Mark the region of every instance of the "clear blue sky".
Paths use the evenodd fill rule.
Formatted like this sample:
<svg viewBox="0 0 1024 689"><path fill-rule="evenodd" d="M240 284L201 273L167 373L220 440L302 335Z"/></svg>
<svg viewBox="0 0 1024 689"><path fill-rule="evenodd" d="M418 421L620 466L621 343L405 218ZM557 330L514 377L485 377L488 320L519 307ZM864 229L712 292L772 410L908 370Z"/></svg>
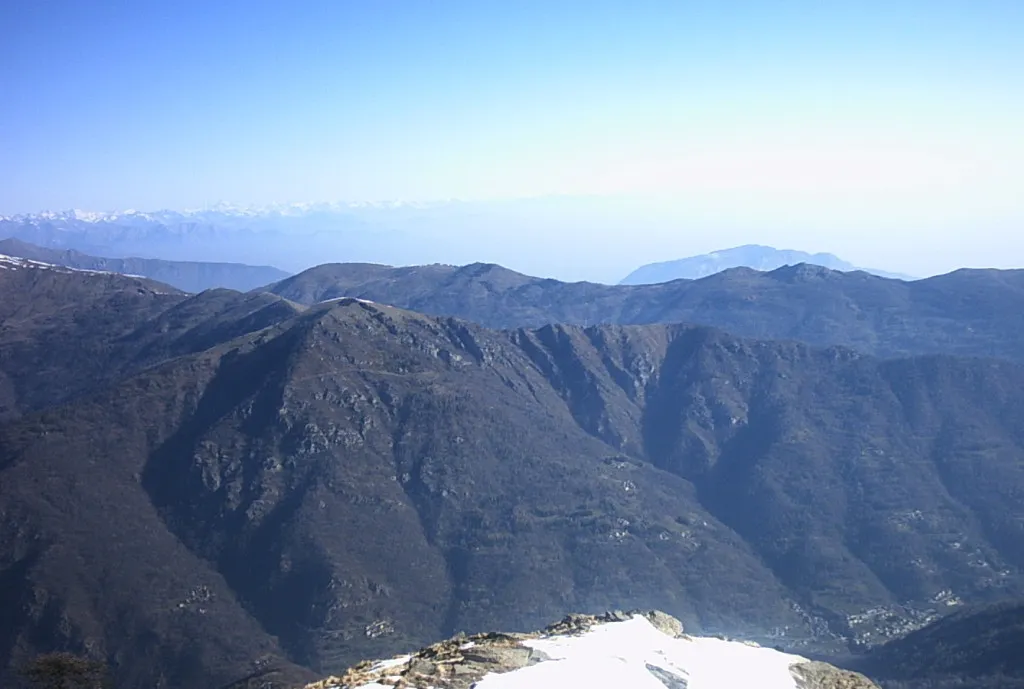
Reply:
<svg viewBox="0 0 1024 689"><path fill-rule="evenodd" d="M951 257L968 234L994 252L1000 235L1022 251L1024 230L1024 0L619 1L295 1L6 0L0 4L0 214L75 207L98 210L195 206L219 200L242 203L285 201L523 197L550 194L642 194L674 199L674 222L733 228L739 241L739 228L762 229L793 245L817 232L835 232L836 242L805 241L798 248L839 250L859 237L909 246L939 235Z"/></svg>

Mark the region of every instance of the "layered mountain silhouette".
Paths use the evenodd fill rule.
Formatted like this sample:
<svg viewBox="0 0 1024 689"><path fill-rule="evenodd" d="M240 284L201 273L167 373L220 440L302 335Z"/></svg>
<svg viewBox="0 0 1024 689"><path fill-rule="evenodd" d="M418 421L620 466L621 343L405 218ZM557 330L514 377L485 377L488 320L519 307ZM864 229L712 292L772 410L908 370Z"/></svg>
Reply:
<svg viewBox="0 0 1024 689"><path fill-rule="evenodd" d="M1024 597L1024 518L1019 497L1024 489L1024 369L1012 361L933 354L883 361L844 347L745 339L714 328L683 324L495 329L345 297L303 308L273 295L215 291L193 296L137 279L20 264L0 270L4 284L2 370L16 407L0 430L0 609L13 611L0 626L0 660L10 669L35 651L67 647L110 660L123 686L216 686L269 662L294 674L328 674L362 658L385 657L464 631L534 629L567 611L657 607L681 618L688 629L819 651L875 642L912 630L951 605ZM521 276L488 268L484 277L465 274L468 304L495 306ZM962 301L997 292L1012 302L1016 273L965 273ZM768 277L790 286L845 278L804 270ZM432 295L442 293L431 271L459 275L460 269L421 268ZM55 382L83 375L88 383L68 392ZM963 341L950 337L929 344L958 351ZM74 348L90 353L96 369L85 369Z"/></svg>
<svg viewBox="0 0 1024 689"><path fill-rule="evenodd" d="M183 291L195 293L214 288L227 288L242 291L247 291L288 276L287 272L268 266L253 266L236 263L219 263L188 261L171 261L149 258L103 258L82 253L72 249L53 249L37 246L15 238L0 239L0 254L78 269L112 272L149 278L171 285Z"/></svg>
<svg viewBox="0 0 1024 689"><path fill-rule="evenodd" d="M258 210L222 207L207 210L97 213L71 210L0 218L0 237L8 237L59 252L82 252L92 256L157 258L180 263L207 263L207 268L161 266L163 280L174 277L192 280L227 277L232 271L208 263L248 264L250 270L239 277L250 280L253 267L272 265L296 272L331 257L359 260L371 256L386 256L392 263L408 260L406 256L431 252L431 245L438 242L439 236L426 237L411 227L396 231L389 220L381 224L376 218L380 212L369 208L343 207L306 208L296 207ZM182 288L192 292L215 286L238 286L218 282L194 283ZM261 283L250 284L246 289L284 277L279 275L264 278ZM385 213L393 221L404 213L396 208L394 213Z"/></svg>
<svg viewBox="0 0 1024 689"><path fill-rule="evenodd" d="M751 244L691 257L644 265L629 274L620 284L629 285L655 284L681 279L697 279L709 276L727 269L744 267L760 271L771 271L785 266L805 263L839 271L848 272L860 270L883 277L898 279L912 279L907 276L866 268L859 268L830 253L809 253L795 250L779 249L768 246Z"/></svg>
<svg viewBox="0 0 1024 689"><path fill-rule="evenodd" d="M916 282L893 281L861 272L843 273L812 265L789 266L765 273L743 268L726 271L700 280L641 286L609 286L590 283L566 283L526 276L492 264L475 264L462 267L439 265L400 268L363 264L325 264L270 286L266 290L304 305L345 296L387 303L425 313L463 318L494 328L538 327L551 323L587 325L600 324L692 323L720 327L743 336L767 339L795 339L817 345L842 344L866 353L887 356L943 352L963 355L1004 357L1024 362L1024 271L964 270Z"/></svg>

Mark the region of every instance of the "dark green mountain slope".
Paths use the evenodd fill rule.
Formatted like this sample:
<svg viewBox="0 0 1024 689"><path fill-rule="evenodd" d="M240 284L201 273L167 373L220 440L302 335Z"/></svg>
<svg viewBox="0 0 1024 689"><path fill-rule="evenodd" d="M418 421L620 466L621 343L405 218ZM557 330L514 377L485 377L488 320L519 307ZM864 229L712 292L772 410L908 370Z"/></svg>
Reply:
<svg viewBox="0 0 1024 689"><path fill-rule="evenodd" d="M300 672L284 659L278 644L240 604L234 592L214 568L186 548L167 529L139 484L140 465L133 450L149 436L159 436L174 419L188 392L167 386L158 402L122 389L102 399L103 411L88 404L75 416L62 411L37 417L30 425L10 425L0 441L0 515L0 607L5 611L0 646L8 670L0 679L4 687L12 681L13 670L34 652L53 648L89 654L111 664L119 687L214 687L244 674L262 660ZM34 441L58 445L58 453L21 450L21 443ZM98 433L96 424L116 423L109 433Z"/></svg>
<svg viewBox="0 0 1024 689"><path fill-rule="evenodd" d="M288 325L152 370L93 400L50 411L7 428L0 438L0 456L7 458L0 482L4 542L24 543L2 567L24 595L61 601L94 600L97 607L61 605L51 618L29 605L12 636L15 654L68 628L72 643L90 643L128 663L131 641L121 629L155 627L171 650L218 634L224 647L184 656L178 652L141 668L144 658L122 669L130 677L219 672L222 666L241 668L237 655L254 652L258 639L275 636L293 661L316 667L336 668L373 651L387 653L464 628L528 626L554 610L602 608L626 600L658 602L707 625L736 624L764 631L774 624L801 625L783 589L743 542L701 508L689 483L615 451L581 430L544 378L505 337L409 314L348 303L301 316ZM217 588L213 604L183 628L177 603L221 580L260 627L240 621L228 591ZM156 579L137 550L186 564ZM191 557L176 554L183 543Z"/></svg>
<svg viewBox="0 0 1024 689"><path fill-rule="evenodd" d="M0 428L0 561L18 620L2 630L9 659L62 639L123 661L119 672L142 686L160 676L221 677L243 670L256 649L323 672L363 657L379 657L463 630L531 628L567 610L650 607L680 615L691 628L741 635L797 648L824 648L838 639L873 640L906 630L958 598L971 602L1024 595L1022 509L1024 486L1024 369L1006 362L930 357L882 362L843 349L743 340L704 327L668 326L579 328L560 326L503 332L351 300L329 303L210 349L167 362L95 395ZM129 629L161 629L163 659L139 661ZM209 605L184 624L178 605L193 592ZM163 573L146 563L183 562Z"/></svg>
<svg viewBox="0 0 1024 689"><path fill-rule="evenodd" d="M957 612L907 636L875 649L867 658L861 661L860 666L882 681L884 686L891 689L951 689L955 687L969 687L973 689L1016 689L1024 685L1024 603L1010 602L977 609L973 608Z"/></svg>
<svg viewBox="0 0 1024 689"><path fill-rule="evenodd" d="M24 262L0 263L0 402L0 421L64 401L174 356L201 351L212 345L284 320L300 312L301 308L271 294L244 294L228 290L213 290L192 296L152 281L115 274L73 270Z"/></svg>
<svg viewBox="0 0 1024 689"><path fill-rule="evenodd" d="M966 270L912 283L886 279L860 272L842 273L811 265L788 266L768 273L736 268L700 280L638 286L610 286L587 283L567 283L524 276L495 265L392 267L327 263L270 286L269 291L306 305L341 296L357 297L432 314L454 316L497 328L536 327L550 323L591 324L603 323L636 324L684 322L716 326L746 337L799 340L818 345L846 345L870 354L889 356L939 352L1024 360L1024 271Z"/></svg>
<svg viewBox="0 0 1024 689"><path fill-rule="evenodd" d="M641 455L657 466L695 482L702 504L751 542L774 572L791 587L810 592L812 602L832 611L866 607L888 590L892 602L925 599L947 589L975 594L1004 587L1021 560L1024 533L1018 494L1024 474L1020 420L1024 415L1021 368L1008 364L935 357L879 362L842 349L814 350L798 345L741 341L716 331L668 328L575 330L553 327L518 336L566 399L580 426L625 452Z"/></svg>
<svg viewBox="0 0 1024 689"><path fill-rule="evenodd" d="M22 411L40 408L80 393L108 377L112 371L113 342L186 297L175 289L152 281L113 274L93 273L46 267L8 260L0 262L0 415L0 421L17 416Z"/></svg>
<svg viewBox="0 0 1024 689"><path fill-rule="evenodd" d="M210 289L223 288L245 291L288 277L287 272L268 266L254 266L237 263L223 263L163 260L150 258L107 258L88 255L78 251L46 248L13 238L0 239L0 254L28 259L76 269L111 272L134 276L141 276L168 284L187 292L196 293Z"/></svg>

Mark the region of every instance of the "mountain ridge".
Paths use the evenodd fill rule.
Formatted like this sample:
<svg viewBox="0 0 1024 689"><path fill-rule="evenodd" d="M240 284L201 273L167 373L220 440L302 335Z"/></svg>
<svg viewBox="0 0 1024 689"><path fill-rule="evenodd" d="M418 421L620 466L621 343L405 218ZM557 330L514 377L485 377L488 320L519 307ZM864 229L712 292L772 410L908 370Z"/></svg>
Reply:
<svg viewBox="0 0 1024 689"><path fill-rule="evenodd" d="M94 213L81 211L51 212L0 217L0 235L56 251L77 251L96 256L198 263L240 263L259 267L272 264L288 271L302 270L331 257L359 260L383 255L392 261L406 262L418 253L432 255L434 242L407 228L396 229L378 220L381 214L405 216L423 211L420 205L384 204L287 204L274 207L251 209L226 206L180 211Z"/></svg>
<svg viewBox="0 0 1024 689"><path fill-rule="evenodd" d="M1024 271L965 270L914 282L895 281L862 273L843 273L805 264L788 266L765 273L739 267L698 280L636 286L611 286L585 282L567 283L523 275L494 264L477 263L465 266L433 265L395 268L381 265L324 264L262 289L306 305L337 297L356 297L437 315L458 317L493 328L539 327L552 322L584 325L604 323L633 324L684 322L720 327L745 337L804 341L817 346L842 345L882 357L945 352L963 355L994 356L1024 361L1024 316Z"/></svg>
<svg viewBox="0 0 1024 689"><path fill-rule="evenodd" d="M661 255L683 251L669 248L651 223L638 221L645 209L611 199L560 198L499 201L410 203L349 203L279 204L261 208L246 208L223 205L180 211L94 213L82 211L54 212L0 217L0 237L9 236L53 249L73 249L94 255L115 257L136 256L185 261L215 261L277 266L294 274L326 261L375 262L397 265L440 263L465 264L480 260L498 261L532 274L615 283L636 266L659 256L650 254L650 246L666 246ZM579 237L591 235L611 238L623 228L633 226L640 234L593 254L590 261L566 261L564 257L579 256ZM791 257L783 262L793 264L805 259Z"/></svg>
<svg viewBox="0 0 1024 689"><path fill-rule="evenodd" d="M764 272L771 271L787 265L807 264L819 266L842 272L862 271L889 279L912 280L909 276L867 268L860 268L829 253L811 253L789 249L779 249L769 246L754 244L748 244L705 254L647 264L636 269L618 283L621 285L657 284L679 279L699 279L732 268L745 267Z"/></svg>
<svg viewBox="0 0 1024 689"><path fill-rule="evenodd" d="M302 308L272 294L211 290L193 296L153 280L100 271L79 270L21 259L0 258L0 291L6 297L0 305L0 422L74 398L174 356L200 351L226 338L259 329L300 312Z"/></svg>
<svg viewBox="0 0 1024 689"><path fill-rule="evenodd" d="M1015 689L1024 683L1024 662L1019 652L1024 644L1024 601L1011 601L988 606L971 606L948 615L919 630L874 649L866 656L851 664L858 669L880 679L886 689L950 689L954 687L970 686L979 689Z"/></svg>
<svg viewBox="0 0 1024 689"><path fill-rule="evenodd" d="M173 261L132 257L126 258L107 258L88 255L72 249L62 250L48 249L13 238L0 239L0 254L18 257L72 268L116 273L150 278L173 286L184 291L195 293L218 287L246 291L288 277L289 273L270 266L253 266L235 263L221 263Z"/></svg>
<svg viewBox="0 0 1024 689"><path fill-rule="evenodd" d="M1024 595L1015 495L1024 483L1016 460L1024 443L1015 421L1024 408L1024 370L1013 363L937 356L883 362L844 348L746 340L698 325L559 327L499 331L350 298L316 306L153 365L123 380L0 426L0 544L0 575L15 583L4 606L23 611L5 634L9 664L40 643L87 644L125 661L120 673L142 684L163 678L224 678L243 675L254 649L290 667L321 671L395 653L464 630L535 628L554 612L629 607L667 609L693 628L772 640L770 644L831 648L906 632L952 604ZM122 629L162 629L169 656L132 661ZM144 583L166 556L191 565L167 581ZM219 634L224 644L190 652L191 642ZM153 553L115 573L111 563L133 563L140 547ZM92 605L100 581L116 582Z"/></svg>
<svg viewBox="0 0 1024 689"><path fill-rule="evenodd" d="M798 656L739 642L689 636L677 619L658 611L625 613L611 612L600 615L569 615L542 631L531 633L487 633L453 638L389 660L361 663L340 677L331 677L310 685L305 689L373 689L387 687L466 689L553 689L569 686L597 686L620 689L661 686L681 689L691 684L708 689L731 689L752 684L772 689L879 689L866 677Z"/></svg>

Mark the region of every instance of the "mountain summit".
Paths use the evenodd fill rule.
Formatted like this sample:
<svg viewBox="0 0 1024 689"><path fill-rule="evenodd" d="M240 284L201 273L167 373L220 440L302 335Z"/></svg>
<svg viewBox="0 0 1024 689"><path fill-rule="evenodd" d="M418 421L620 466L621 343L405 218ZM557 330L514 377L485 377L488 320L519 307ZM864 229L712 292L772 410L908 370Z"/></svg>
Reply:
<svg viewBox="0 0 1024 689"><path fill-rule="evenodd" d="M877 270L857 267L830 253L818 253L812 254L798 250L778 249L768 246L751 244L670 261L649 264L642 266L631 273L618 284L625 285L655 284L680 279L697 279L709 276L727 269L743 267L761 271L772 271L784 266L805 263L844 272L861 270L883 277L898 279L911 279L905 276Z"/></svg>
<svg viewBox="0 0 1024 689"><path fill-rule="evenodd" d="M478 263L464 266L439 265L398 267L362 264L323 264L263 289L293 302L308 305L340 297L353 297L428 314L466 319L494 329L534 328L553 323L584 325L613 324L689 323L717 327L744 337L805 341L816 346L842 345L864 353L887 357L929 353L1000 357L1024 362L1024 270L961 270L942 276L908 282L886 279L863 272L843 272L808 264L787 266L768 272L736 267L699 280L637 286L568 283L523 275L493 264Z"/></svg>
<svg viewBox="0 0 1024 689"><path fill-rule="evenodd" d="M384 689L388 687L466 689L550 689L579 686L619 689L686 689L730 689L752 685L767 689L877 689L876 685L862 675L754 644L717 638L702 638L685 635L680 621L657 611L646 613L607 613L600 616L572 615L536 634L493 633L456 637L417 652L374 663L361 663L340 678L332 677L312 685L306 689Z"/></svg>

